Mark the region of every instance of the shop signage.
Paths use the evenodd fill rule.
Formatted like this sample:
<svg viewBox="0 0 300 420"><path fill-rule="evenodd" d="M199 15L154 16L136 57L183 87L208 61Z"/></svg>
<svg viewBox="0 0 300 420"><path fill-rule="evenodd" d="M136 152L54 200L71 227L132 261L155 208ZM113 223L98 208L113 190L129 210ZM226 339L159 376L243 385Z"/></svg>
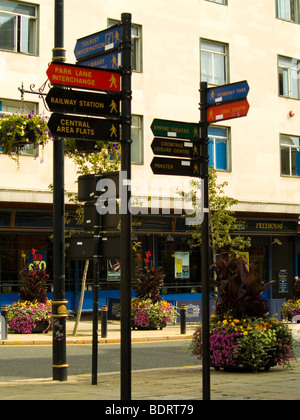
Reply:
<svg viewBox="0 0 300 420"><path fill-rule="evenodd" d="M175 278L188 279L190 276L190 269L189 252L175 252L175 268L174 266L175 272Z"/></svg>
<svg viewBox="0 0 300 420"><path fill-rule="evenodd" d="M238 83L229 84L225 85L209 89L208 88L207 95L207 105L215 105L229 101L234 101L241 100L246 98L248 94L250 89L247 81L236 82Z"/></svg>
<svg viewBox="0 0 300 420"><path fill-rule="evenodd" d="M166 138L154 138L154 139L151 145L152 150L155 155L168 156L178 157L195 158L200 157L200 146L198 141L198 143L191 141L184 141Z"/></svg>
<svg viewBox="0 0 300 420"><path fill-rule="evenodd" d="M120 46L121 38L121 25L115 25L115 26L77 40L74 52L77 61L81 61L95 55L111 50Z"/></svg>
<svg viewBox="0 0 300 420"><path fill-rule="evenodd" d="M113 71L109 71L105 69L94 69L90 67L78 66L70 64L63 64L51 63L48 68L47 75L51 84L56 85L61 85L86 89L121 92L121 76L120 72Z"/></svg>
<svg viewBox="0 0 300 420"><path fill-rule="evenodd" d="M97 116L108 116L119 117L120 113L120 99L115 95L109 95L90 92L52 88L47 95L46 99L49 109L53 112Z"/></svg>
<svg viewBox="0 0 300 420"><path fill-rule="evenodd" d="M82 117L59 114L53 113L49 119L48 126L53 136L68 138L83 139L81 140L109 141L114 142L120 141L120 132L119 121L112 119L106 119Z"/></svg>
<svg viewBox="0 0 300 420"><path fill-rule="evenodd" d="M278 273L278 293L288 293L288 271L286 270L280 270Z"/></svg>

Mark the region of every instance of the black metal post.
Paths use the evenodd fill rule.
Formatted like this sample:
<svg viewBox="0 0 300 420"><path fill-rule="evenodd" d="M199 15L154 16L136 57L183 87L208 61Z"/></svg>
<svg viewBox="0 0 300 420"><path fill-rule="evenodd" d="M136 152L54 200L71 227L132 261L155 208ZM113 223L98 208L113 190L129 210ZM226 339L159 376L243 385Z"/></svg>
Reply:
<svg viewBox="0 0 300 420"><path fill-rule="evenodd" d="M99 315L98 317L99 305L99 257L94 255L94 273L93 296L93 330L92 353L92 385L97 385L98 369L98 321Z"/></svg>
<svg viewBox="0 0 300 420"><path fill-rule="evenodd" d="M181 334L186 334L186 305L181 305L180 308L181 325Z"/></svg>
<svg viewBox="0 0 300 420"><path fill-rule="evenodd" d="M203 345L203 356L202 360L203 378L203 400L210 400L210 309L209 286L209 204L208 181L208 128L209 124L207 122L207 82L201 82L200 87L200 99L201 121L200 120L201 132L202 156L207 158L204 164L204 219L202 224L201 239L202 237L201 254L202 276L202 323Z"/></svg>
<svg viewBox="0 0 300 420"><path fill-rule="evenodd" d="M131 77L132 71L131 58L132 54L131 45L131 14L127 13L123 13L121 17L122 31L122 113L121 165L121 170L127 173L128 186L126 192L122 198L126 200L126 203L121 203L122 208L126 207L126 214L122 214L121 219L121 400L131 400L131 214L128 208L131 197L130 179L131 181L131 98L132 94L131 89Z"/></svg>
<svg viewBox="0 0 300 420"><path fill-rule="evenodd" d="M8 306L6 305L2 305L1 308L1 314L4 319L4 330L1 331L0 339L7 339L7 320Z"/></svg>
<svg viewBox="0 0 300 420"><path fill-rule="evenodd" d="M106 338L107 336L107 311L108 309L106 305L103 305L101 308L101 336L102 338Z"/></svg>
<svg viewBox="0 0 300 420"><path fill-rule="evenodd" d="M55 138L53 142L53 216L54 222L53 267L53 273L54 293L52 305L53 327L53 380L62 381L67 381L66 346L66 330L67 302L65 299L65 213L64 190L64 139ZM55 34L53 54L53 61L57 62L61 62L65 61L64 39L64 0L55 0Z"/></svg>

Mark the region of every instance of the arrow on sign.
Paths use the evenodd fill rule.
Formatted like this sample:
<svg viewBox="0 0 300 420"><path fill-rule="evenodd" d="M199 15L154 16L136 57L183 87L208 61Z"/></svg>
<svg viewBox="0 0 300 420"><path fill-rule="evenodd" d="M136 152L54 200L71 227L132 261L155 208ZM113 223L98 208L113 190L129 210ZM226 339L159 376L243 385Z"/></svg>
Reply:
<svg viewBox="0 0 300 420"><path fill-rule="evenodd" d="M203 177L202 170L202 163L200 159L193 160L181 159L162 158L158 157L154 157L151 163L151 167L154 174L161 175L175 175L180 176L199 177Z"/></svg>
<svg viewBox="0 0 300 420"><path fill-rule="evenodd" d="M90 67L95 68L104 68L114 70L118 70L121 65L121 53L119 52L113 52L115 53L106 54L99 56L80 62L81 65Z"/></svg>
<svg viewBox="0 0 300 420"><path fill-rule="evenodd" d="M121 39L121 27L118 25L107 29L80 39L77 41L74 52L75 56L78 61L91 57L103 52L119 47Z"/></svg>
<svg viewBox="0 0 300 420"><path fill-rule="evenodd" d="M162 120L158 119L154 119L151 126L151 129L154 135L154 136L165 137L169 137L187 139L200 139L200 125L195 123L189 123L173 121Z"/></svg>
<svg viewBox="0 0 300 420"><path fill-rule="evenodd" d="M96 116L103 116L105 115L113 117L118 117L120 112L120 99L114 95L110 95L87 92L57 88L52 88L49 92L46 98L46 102L51 112L89 115Z"/></svg>
<svg viewBox="0 0 300 420"><path fill-rule="evenodd" d="M207 111L207 122L211 123L219 121L222 121L235 118L247 116L250 106L247 100L244 100L225 104L208 108Z"/></svg>
<svg viewBox="0 0 300 420"><path fill-rule="evenodd" d="M51 63L46 73L51 84L56 85L63 85L87 89L96 90L114 91L119 92L121 89L121 74L117 72L108 71L104 69L100 70L82 66L77 66L69 64L61 64Z"/></svg>
<svg viewBox="0 0 300 420"><path fill-rule="evenodd" d="M200 156L200 144L193 141L189 141L175 140L168 138L154 138L154 139L151 145L152 150L155 155L169 156L177 157L196 158Z"/></svg>
<svg viewBox="0 0 300 420"><path fill-rule="evenodd" d="M247 81L239 82L225 85L214 88L208 89L207 94L207 103L210 105L214 105L222 103L228 101L232 101L241 100L246 98L248 94L250 89Z"/></svg>
<svg viewBox="0 0 300 420"><path fill-rule="evenodd" d="M103 141L108 141L115 142L120 141L120 130L119 123L115 120L80 117L57 114L53 113L48 122L48 126L53 136L86 140Z"/></svg>

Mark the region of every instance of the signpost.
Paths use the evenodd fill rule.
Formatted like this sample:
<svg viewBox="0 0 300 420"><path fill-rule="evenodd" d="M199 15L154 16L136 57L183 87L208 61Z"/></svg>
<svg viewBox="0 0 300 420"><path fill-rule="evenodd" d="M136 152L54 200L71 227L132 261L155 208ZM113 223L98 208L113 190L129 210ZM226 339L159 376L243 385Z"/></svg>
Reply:
<svg viewBox="0 0 300 420"><path fill-rule="evenodd" d="M75 56L78 62L79 61L85 60L89 57L94 56L100 53L106 52L120 46L121 38L122 38L121 27L120 25L116 25L112 27L99 32L77 40L77 42L74 51Z"/></svg>
<svg viewBox="0 0 300 420"><path fill-rule="evenodd" d="M229 102L225 104L211 107L207 109L207 122L211 123L240 117L247 116L250 106L247 99L235 102Z"/></svg>
<svg viewBox="0 0 300 420"><path fill-rule="evenodd" d="M189 123L173 121L162 120L158 119L154 119L154 120L151 126L151 129L154 135L160 137L168 137L186 139L192 140L193 139L198 139L199 141L200 135L200 125L195 123Z"/></svg>
<svg viewBox="0 0 300 420"><path fill-rule="evenodd" d="M115 142L120 141L120 132L119 121L112 119L104 119L73 116L53 113L49 119L48 126L51 132L55 136L69 138L81 139L83 140L108 141Z"/></svg>
<svg viewBox="0 0 300 420"><path fill-rule="evenodd" d="M207 90L207 105L217 105L229 101L233 101L240 100L246 98L248 94L250 89L247 81L243 81L235 83L220 86L213 88Z"/></svg>
<svg viewBox="0 0 300 420"><path fill-rule="evenodd" d="M173 175L195 177L203 177L202 163L200 159L195 160L189 159L177 159L158 157L154 157L152 161L151 166L153 173L159 175Z"/></svg>
<svg viewBox="0 0 300 420"><path fill-rule="evenodd" d="M151 145L152 150L155 155L168 156L180 157L191 158L196 158L200 157L200 150L199 141L198 143L194 141L189 141L175 140L167 138L154 138L154 139Z"/></svg>
<svg viewBox="0 0 300 420"><path fill-rule="evenodd" d="M46 102L51 112L55 112L73 114L77 114L99 116L120 117L120 100L118 96L72 90L52 88L49 92L46 98Z"/></svg>
<svg viewBox="0 0 300 420"><path fill-rule="evenodd" d="M110 71L103 69L93 69L89 67L79 66L68 64L52 63L48 66L47 75L51 84L56 85L60 85L95 90L111 91L120 92L121 88L121 76L120 72Z"/></svg>
<svg viewBox="0 0 300 420"><path fill-rule="evenodd" d="M95 68L102 68L114 70L118 70L121 65L121 53L119 52L112 52L114 53L103 54L103 55L88 59L84 61L80 62L81 65Z"/></svg>

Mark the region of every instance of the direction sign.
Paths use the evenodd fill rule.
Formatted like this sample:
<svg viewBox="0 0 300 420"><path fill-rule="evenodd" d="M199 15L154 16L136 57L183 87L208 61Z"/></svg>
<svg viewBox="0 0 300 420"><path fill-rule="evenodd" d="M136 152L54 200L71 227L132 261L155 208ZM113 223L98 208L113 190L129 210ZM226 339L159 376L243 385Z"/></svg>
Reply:
<svg viewBox="0 0 300 420"><path fill-rule="evenodd" d="M108 71L104 69L100 70L82 66L77 66L70 64L61 64L51 63L46 73L51 84L56 85L62 85L75 87L94 90L117 91L118 93L121 89L121 74L117 72Z"/></svg>
<svg viewBox="0 0 300 420"><path fill-rule="evenodd" d="M120 114L120 99L114 95L99 94L97 93L72 90L68 90L60 88L52 88L49 92L46 98L46 102L51 112L89 115L96 116L105 116L118 117Z"/></svg>
<svg viewBox="0 0 300 420"><path fill-rule="evenodd" d="M167 138L154 138L154 139L151 145L152 150L155 155L169 156L177 157L196 158L200 156L200 146L199 142L178 140Z"/></svg>
<svg viewBox="0 0 300 420"><path fill-rule="evenodd" d="M200 139L200 125L195 123L189 123L173 121L162 120L158 119L154 119L151 126L151 130L155 136L164 137L169 137L187 139Z"/></svg>
<svg viewBox="0 0 300 420"><path fill-rule="evenodd" d="M214 105L222 103L228 101L234 101L244 99L246 98L248 94L250 89L247 81L236 82L238 83L229 84L213 88L207 90L207 105Z"/></svg>
<svg viewBox="0 0 300 420"><path fill-rule="evenodd" d="M48 126L53 136L86 140L107 141L115 142L120 141L120 128L117 120L109 119L90 118L58 114L54 113L49 119Z"/></svg>
<svg viewBox="0 0 300 420"><path fill-rule="evenodd" d="M247 100L240 101L234 102L208 108L207 111L207 122L211 123L240 117L247 116L250 106Z"/></svg>
<svg viewBox="0 0 300 420"><path fill-rule="evenodd" d="M80 61L89 57L94 56L100 53L119 47L121 39L121 26L117 25L99 32L77 40L77 42L74 51L75 56L78 61Z"/></svg>
<svg viewBox="0 0 300 420"><path fill-rule="evenodd" d="M119 52L114 52L112 53L106 54L99 56L80 62L80 64L86 66L96 68L103 68L113 70L118 70L121 65L121 53Z"/></svg>
<svg viewBox="0 0 300 420"><path fill-rule="evenodd" d="M154 157L152 161L151 166L153 173L159 175L175 175L180 176L199 177L203 177L202 163L200 159L190 160L192 159L175 159L159 157Z"/></svg>

